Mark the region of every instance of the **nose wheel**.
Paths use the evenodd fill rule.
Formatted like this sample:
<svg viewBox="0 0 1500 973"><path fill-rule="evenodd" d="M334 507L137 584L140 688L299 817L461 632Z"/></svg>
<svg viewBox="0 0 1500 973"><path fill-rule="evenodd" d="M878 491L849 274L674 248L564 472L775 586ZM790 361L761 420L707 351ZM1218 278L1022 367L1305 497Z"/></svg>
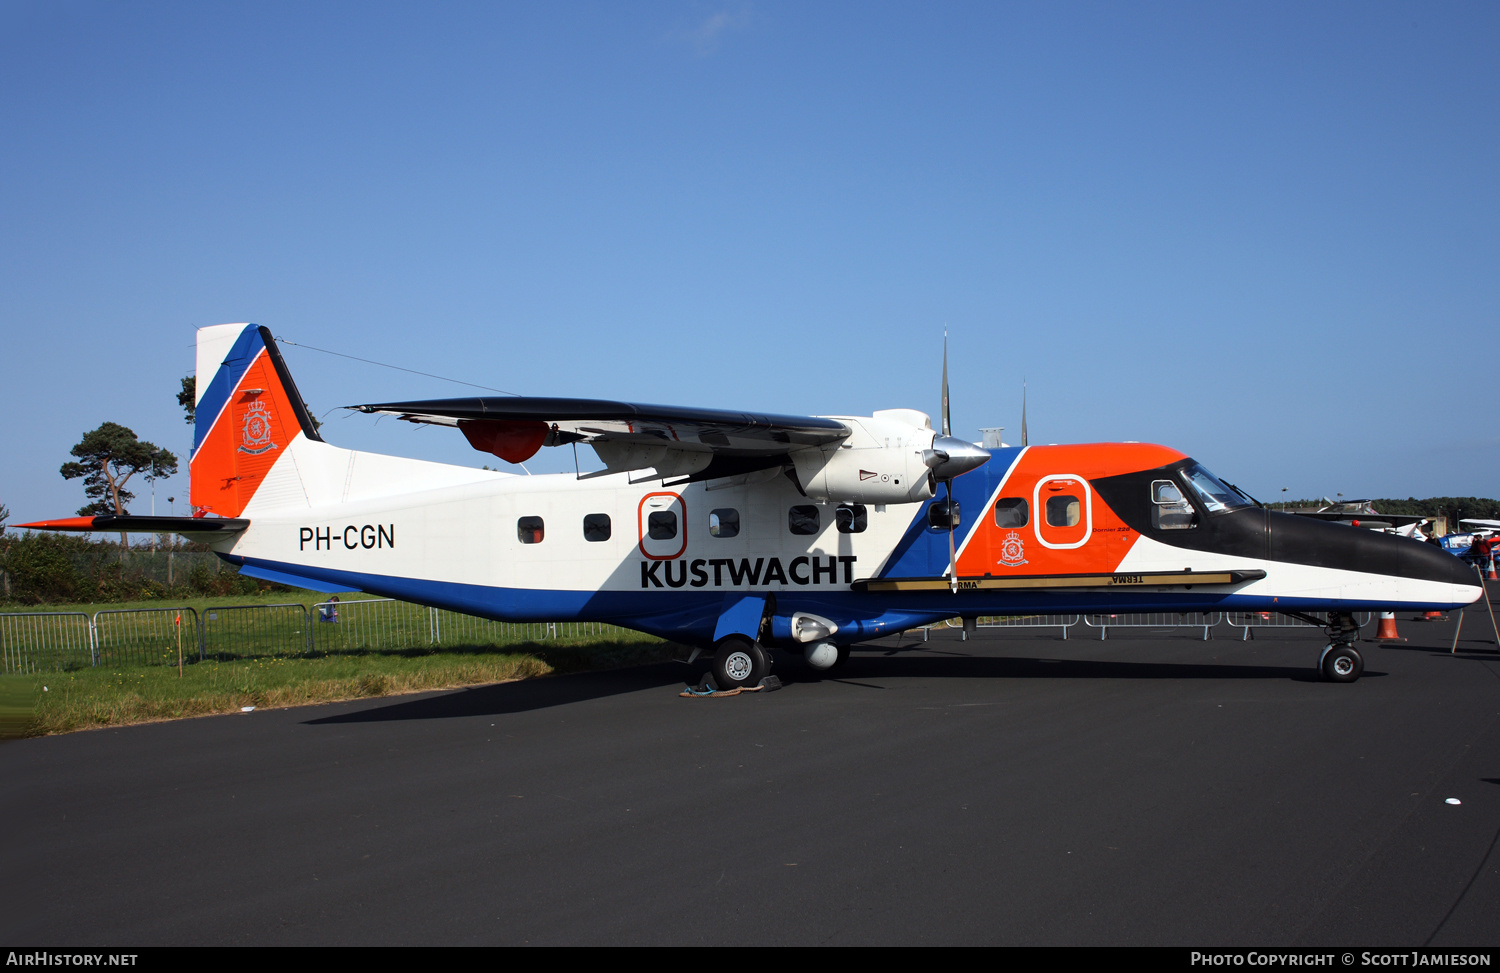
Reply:
<svg viewBox="0 0 1500 973"><path fill-rule="evenodd" d="M1324 650L1319 667L1323 677L1326 681L1345 683L1356 681L1362 673L1364 664L1361 654L1351 645L1331 644Z"/></svg>
<svg viewBox="0 0 1500 973"><path fill-rule="evenodd" d="M1358 638L1359 626L1349 613L1329 613L1326 630L1330 640L1320 656L1318 667L1323 678L1331 682L1348 683L1356 681L1362 673L1364 665L1362 657L1354 645Z"/></svg>

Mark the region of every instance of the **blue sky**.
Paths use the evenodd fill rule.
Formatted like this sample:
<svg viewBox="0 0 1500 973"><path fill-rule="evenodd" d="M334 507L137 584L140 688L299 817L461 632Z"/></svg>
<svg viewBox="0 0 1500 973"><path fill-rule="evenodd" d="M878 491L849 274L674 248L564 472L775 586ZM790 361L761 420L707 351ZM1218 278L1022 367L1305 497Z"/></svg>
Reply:
<svg viewBox="0 0 1500 973"><path fill-rule="evenodd" d="M0 399L8 420L0 496L16 521L71 514L85 497L56 471L82 433L110 419L187 458L188 430L173 399L198 326L248 319L292 341L514 391L823 415L938 406L942 329L949 329L955 432L977 439L982 425L1018 431L1024 379L1033 442L1158 441L1182 449L1261 497L1500 495L1500 437L1493 418L1500 304L1500 9L1493 4L1055 3L109 4L0 0L0 316L6 364ZM452 433L330 411L353 402L470 394L459 386L288 346L287 361L333 443L472 465L497 463ZM529 462L534 473L573 468L570 451ZM157 495L186 494L185 471Z"/></svg>

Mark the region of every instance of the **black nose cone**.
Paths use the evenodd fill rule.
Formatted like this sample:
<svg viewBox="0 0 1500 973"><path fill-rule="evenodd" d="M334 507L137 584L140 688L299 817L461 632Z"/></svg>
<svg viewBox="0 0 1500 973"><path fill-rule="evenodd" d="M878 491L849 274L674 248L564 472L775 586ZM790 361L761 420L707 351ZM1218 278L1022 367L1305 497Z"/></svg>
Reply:
<svg viewBox="0 0 1500 973"><path fill-rule="evenodd" d="M1469 586L1476 586L1477 578L1466 563L1433 545L1372 530L1279 513L1268 513L1270 559L1324 567Z"/></svg>

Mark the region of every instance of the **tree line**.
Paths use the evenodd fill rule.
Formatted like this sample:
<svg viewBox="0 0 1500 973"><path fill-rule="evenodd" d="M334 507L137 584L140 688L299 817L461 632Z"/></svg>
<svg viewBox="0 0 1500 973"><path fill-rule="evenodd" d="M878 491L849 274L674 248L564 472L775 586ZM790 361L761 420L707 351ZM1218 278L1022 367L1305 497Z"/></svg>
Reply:
<svg viewBox="0 0 1500 973"><path fill-rule="evenodd" d="M270 591L286 592L291 588L247 577L222 564L206 545L187 542L167 534L166 542L155 552L139 550L122 559L120 546L111 541L96 540L88 535L68 535L46 532L0 533L0 603L22 606L65 603L100 603L208 596L247 595Z"/></svg>
<svg viewBox="0 0 1500 973"><path fill-rule="evenodd" d="M1474 497L1437 497L1420 500L1409 497L1404 500L1396 499L1379 499L1372 501L1373 508L1382 513L1435 517L1446 516L1452 529L1457 530L1459 520L1468 518L1491 519L1500 519L1500 500Z"/></svg>

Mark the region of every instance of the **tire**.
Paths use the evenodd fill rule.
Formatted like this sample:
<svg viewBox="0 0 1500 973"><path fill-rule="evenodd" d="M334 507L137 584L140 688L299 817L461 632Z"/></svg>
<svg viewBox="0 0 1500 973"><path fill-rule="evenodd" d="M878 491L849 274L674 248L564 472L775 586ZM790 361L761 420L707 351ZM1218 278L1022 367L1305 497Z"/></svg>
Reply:
<svg viewBox="0 0 1500 973"><path fill-rule="evenodd" d="M714 681L721 691L757 685L769 671L769 665L764 651L755 643L743 637L729 637L722 640L716 648L712 666Z"/></svg>
<svg viewBox="0 0 1500 973"><path fill-rule="evenodd" d="M1325 653L1320 667L1324 678L1330 682L1351 683L1360 678L1363 670L1363 660L1359 652L1351 646L1339 645L1331 648Z"/></svg>

